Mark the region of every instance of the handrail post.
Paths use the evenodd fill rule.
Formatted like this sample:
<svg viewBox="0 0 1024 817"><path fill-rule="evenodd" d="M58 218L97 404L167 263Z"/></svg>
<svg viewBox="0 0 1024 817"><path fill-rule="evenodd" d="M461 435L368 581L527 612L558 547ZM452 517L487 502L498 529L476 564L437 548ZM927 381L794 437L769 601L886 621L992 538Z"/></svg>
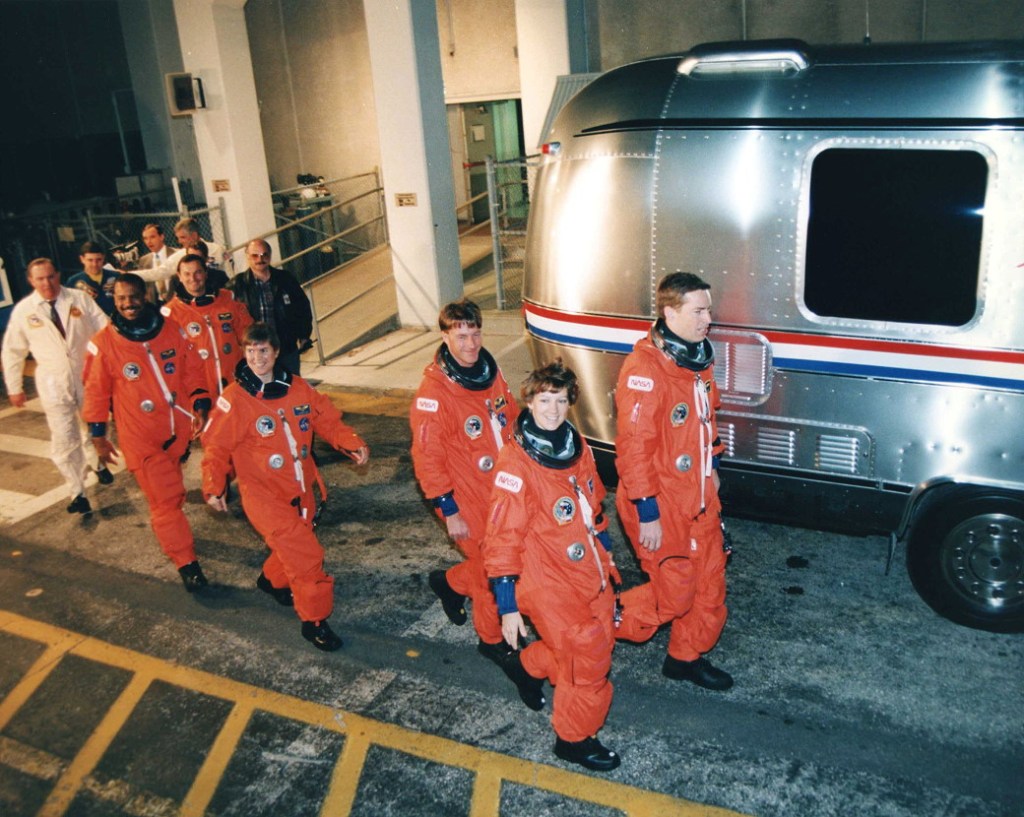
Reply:
<svg viewBox="0 0 1024 817"><path fill-rule="evenodd" d="M494 157L487 155L486 160L486 172L488 195L489 216L491 224L492 248L496 286L496 307L499 311L504 309L503 262L501 251L498 216L499 212L497 200L496 181L496 163Z"/></svg>
<svg viewBox="0 0 1024 817"><path fill-rule="evenodd" d="M317 314L315 303L314 287L309 285L306 289L309 299L316 345L318 356L320 366L324 366L326 362L320 330L319 316Z"/></svg>

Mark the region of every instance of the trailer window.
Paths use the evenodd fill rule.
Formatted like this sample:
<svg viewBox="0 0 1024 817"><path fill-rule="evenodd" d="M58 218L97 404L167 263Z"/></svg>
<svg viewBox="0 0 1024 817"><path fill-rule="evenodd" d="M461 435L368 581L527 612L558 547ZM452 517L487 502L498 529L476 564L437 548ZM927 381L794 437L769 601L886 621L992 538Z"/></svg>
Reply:
<svg viewBox="0 0 1024 817"><path fill-rule="evenodd" d="M978 152L939 150L827 149L815 158L812 170L804 300L809 309L821 316L910 323L961 326L972 319L976 310L984 198L987 179L987 162Z"/></svg>

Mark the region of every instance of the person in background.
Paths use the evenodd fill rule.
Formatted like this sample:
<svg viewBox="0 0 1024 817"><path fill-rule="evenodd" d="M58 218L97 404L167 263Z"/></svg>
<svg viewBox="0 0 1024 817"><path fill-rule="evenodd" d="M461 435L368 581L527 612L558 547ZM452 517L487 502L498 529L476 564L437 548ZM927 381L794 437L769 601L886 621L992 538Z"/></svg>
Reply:
<svg viewBox="0 0 1024 817"><path fill-rule="evenodd" d="M327 621L334 608L334 581L323 569L324 551L314 531L316 511L314 483L327 498L311 450L314 433L362 466L369 460L369 448L353 429L345 424L332 402L302 379L279 366L279 341L274 330L262 322L250 325L244 335L244 356L236 371L236 380L220 395L202 440L204 454L202 466L204 496L214 510L227 511L226 494L231 473L235 472L245 514L271 550L255 585L283 606L293 606L301 622L301 635L320 650L335 651L343 644Z"/></svg>
<svg viewBox="0 0 1024 817"><path fill-rule="evenodd" d="M179 261L177 287L174 294L161 309L161 313L180 327L203 361L206 378L206 387L211 396L220 395L227 384L233 381L235 369L244 356L242 338L247 327L253 323L245 306L235 301L229 290L208 290L208 278L204 260L199 254L188 254Z"/></svg>
<svg viewBox="0 0 1024 817"><path fill-rule="evenodd" d="M615 394L617 414L616 465L618 473L617 512L649 581L622 594L622 604L627 613L617 636L629 641L648 641L662 624L671 622L670 639L661 672L670 679L688 681L710 690L727 690L734 684L731 676L704 656L716 645L727 618L725 571L727 557L719 496L718 460L723 448L718 436L716 413L720 400L714 377L714 352L708 339L712 302L709 285L693 273L675 272L663 277L656 291L656 320L648 334L637 342L621 367Z"/></svg>
<svg viewBox="0 0 1024 817"><path fill-rule="evenodd" d="M184 255L196 249L200 242L205 243L207 250L207 267L211 270L223 270L226 263L226 252L224 247L215 241L202 239L198 222L194 218L186 217L179 220L174 227L174 232L179 248L169 257L169 262L173 270L177 270L177 264Z"/></svg>
<svg viewBox="0 0 1024 817"><path fill-rule="evenodd" d="M114 310L113 293L114 283L119 273L107 263L107 253L104 247L97 242L87 241L81 245L79 257L83 270L68 277L66 287L79 289L90 295L105 314L111 316Z"/></svg>
<svg viewBox="0 0 1024 817"><path fill-rule="evenodd" d="M139 259L136 271L159 269L167 263L172 252L166 245L163 227L155 222L144 225L141 235L142 240L149 252L143 255ZM150 283L148 292L154 303L163 302L168 296L168 279L161 279Z"/></svg>
<svg viewBox="0 0 1024 817"><path fill-rule="evenodd" d="M556 736L554 751L559 758L604 773L620 766L620 755L604 746L596 735L606 720L614 692L609 677L615 638L615 589L621 582L611 554L611 543L601 506L605 492L590 448L566 417L579 394L576 374L558 361L532 372L523 383L522 397L527 407L518 416L513 443L504 447L498 456L482 551L487 575L496 598L505 640L518 649L527 635L525 618L529 618L540 637L515 654L524 673L517 686L538 686L545 677L554 685L552 723Z"/></svg>
<svg viewBox="0 0 1024 817"><path fill-rule="evenodd" d="M26 359L30 353L35 362L34 378L37 392L46 417L51 439L51 458L67 484L71 499L67 512L91 515L92 509L84 491L89 457L79 414L84 398L82 375L87 344L109 321L92 296L80 290L61 287L59 274L50 258L37 258L29 263L26 276L32 292L16 304L11 313L2 346L2 361L5 383L11 405L22 409L27 402L23 381ZM106 485L113 482L113 474L100 462L95 469L99 482Z"/></svg>
<svg viewBox="0 0 1024 817"><path fill-rule="evenodd" d="M299 283L286 271L271 266L271 248L263 239L257 239L250 242L245 250L249 269L231 279L228 286L237 300L245 304L254 321L266 323L274 329L280 341L280 364L288 371L296 375L300 374L300 353L311 346L310 338L312 331L312 310L308 299Z"/></svg>
<svg viewBox="0 0 1024 817"><path fill-rule="evenodd" d="M85 393L82 417L89 424L92 441L101 462L111 464L121 455L149 504L151 526L164 553L175 564L187 592L201 591L209 585L196 557L193 534L183 510L186 494L181 466L192 440L204 426L210 407L201 361L177 325L164 319L155 306L145 300L145 282L134 273L123 273L114 284L115 313L110 323L89 342L84 375ZM112 406L119 437L120 451L107 439L107 425Z"/></svg>
<svg viewBox="0 0 1024 817"><path fill-rule="evenodd" d="M423 492L445 525L449 536L465 559L447 571L434 570L427 579L452 624L461 625L466 622L465 598L472 600L473 625L478 636L478 652L507 670L511 648L503 639L501 626L480 553L493 478L492 469L502 447L510 440L519 408L494 358L483 345L481 309L470 300L445 304L437 318L442 340L432 361L425 370L411 407L412 455L416 477Z"/></svg>

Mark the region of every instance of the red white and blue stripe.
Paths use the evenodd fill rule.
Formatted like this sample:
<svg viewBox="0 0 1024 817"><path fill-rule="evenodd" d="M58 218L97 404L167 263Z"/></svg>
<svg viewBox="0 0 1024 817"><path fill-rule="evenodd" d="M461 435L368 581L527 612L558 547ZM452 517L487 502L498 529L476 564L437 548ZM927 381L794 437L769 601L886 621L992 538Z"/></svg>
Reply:
<svg viewBox="0 0 1024 817"><path fill-rule="evenodd" d="M773 366L777 369L825 374L945 384L957 384L1024 391L1024 351L977 349L913 342L756 330L770 342ZM547 341L599 351L626 354L649 329L651 321L577 314L526 304L523 309L526 325L531 335Z"/></svg>

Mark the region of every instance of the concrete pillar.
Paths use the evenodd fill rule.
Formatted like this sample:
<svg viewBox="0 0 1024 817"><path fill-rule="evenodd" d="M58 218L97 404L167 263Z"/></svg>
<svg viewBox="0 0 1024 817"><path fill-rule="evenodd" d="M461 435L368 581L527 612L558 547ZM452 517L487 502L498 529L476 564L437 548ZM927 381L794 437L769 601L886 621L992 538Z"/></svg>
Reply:
<svg viewBox="0 0 1024 817"><path fill-rule="evenodd" d="M461 296L463 289L436 14L435 0L374 0L364 3L379 136L385 198L400 320L403 326L435 326L440 306Z"/></svg>
<svg viewBox="0 0 1024 817"><path fill-rule="evenodd" d="M143 4L136 0L119 0L119 12L148 170L168 170L168 176L202 185L202 176L191 123L188 117L172 117L169 112L166 93L165 74L183 71L182 60L172 0L149 0Z"/></svg>
<svg viewBox="0 0 1024 817"><path fill-rule="evenodd" d="M202 170L205 198L211 206L224 202L227 222L226 243L230 246L243 244L252 236L274 229L275 225L252 63L249 44L243 8L246 0L174 0L174 11L178 29L184 70L202 79L207 107L191 116ZM235 258L236 271L247 268L240 251Z"/></svg>
<svg viewBox="0 0 1024 817"><path fill-rule="evenodd" d="M569 43L565 0L516 0L515 7L516 14L524 140L527 153L536 153L542 141L541 131L558 77L569 73Z"/></svg>

